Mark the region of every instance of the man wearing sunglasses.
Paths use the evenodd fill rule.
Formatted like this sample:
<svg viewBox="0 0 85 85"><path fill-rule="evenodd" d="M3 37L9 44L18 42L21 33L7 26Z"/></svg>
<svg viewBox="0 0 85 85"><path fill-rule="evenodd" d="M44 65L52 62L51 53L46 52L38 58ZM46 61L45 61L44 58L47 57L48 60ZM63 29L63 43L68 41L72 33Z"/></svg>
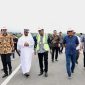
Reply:
<svg viewBox="0 0 85 85"><path fill-rule="evenodd" d="M67 34L64 38L64 39L63 43L65 47L66 61L66 66L68 77L69 78L71 78L71 73L74 73L74 71L76 60L76 47L78 46L79 42L77 36L74 35L74 31L71 29L70 28L67 32ZM72 63L72 64L71 65L71 63Z"/></svg>

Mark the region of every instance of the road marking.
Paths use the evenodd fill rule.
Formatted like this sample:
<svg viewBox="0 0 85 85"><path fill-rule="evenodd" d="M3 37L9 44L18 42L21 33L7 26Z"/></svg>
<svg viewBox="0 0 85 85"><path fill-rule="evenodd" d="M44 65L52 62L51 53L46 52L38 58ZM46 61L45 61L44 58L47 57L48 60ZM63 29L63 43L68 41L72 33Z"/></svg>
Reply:
<svg viewBox="0 0 85 85"><path fill-rule="evenodd" d="M7 79L0 85L7 85L9 82L18 71L19 70L21 65L19 65L12 73L11 75L7 77Z"/></svg>

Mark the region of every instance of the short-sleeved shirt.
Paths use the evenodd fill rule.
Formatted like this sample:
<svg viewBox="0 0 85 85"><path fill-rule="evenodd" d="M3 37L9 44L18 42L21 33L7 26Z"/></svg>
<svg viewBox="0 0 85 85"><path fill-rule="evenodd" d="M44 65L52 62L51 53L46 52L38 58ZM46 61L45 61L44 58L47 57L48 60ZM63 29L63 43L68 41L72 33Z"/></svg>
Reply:
<svg viewBox="0 0 85 85"><path fill-rule="evenodd" d="M77 36L71 36L71 37L67 35L67 36L64 37L63 45L64 43L66 45L65 50L66 54L72 54L76 53L76 48L79 43Z"/></svg>

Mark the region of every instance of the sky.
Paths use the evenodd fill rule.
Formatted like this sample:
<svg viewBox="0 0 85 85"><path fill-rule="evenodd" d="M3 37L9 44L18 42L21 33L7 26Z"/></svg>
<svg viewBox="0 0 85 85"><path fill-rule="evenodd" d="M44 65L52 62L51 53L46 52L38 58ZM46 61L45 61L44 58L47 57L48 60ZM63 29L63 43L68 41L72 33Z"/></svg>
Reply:
<svg viewBox="0 0 85 85"><path fill-rule="evenodd" d="M45 32L53 32L53 30L57 30L58 32L60 31L65 32L70 28L74 29L77 32L81 32L85 33L85 0L0 0L0 29L4 26L9 30L7 31L19 32L24 31L22 30L26 28L30 29L30 32L37 32L38 28L40 27L45 29Z"/></svg>

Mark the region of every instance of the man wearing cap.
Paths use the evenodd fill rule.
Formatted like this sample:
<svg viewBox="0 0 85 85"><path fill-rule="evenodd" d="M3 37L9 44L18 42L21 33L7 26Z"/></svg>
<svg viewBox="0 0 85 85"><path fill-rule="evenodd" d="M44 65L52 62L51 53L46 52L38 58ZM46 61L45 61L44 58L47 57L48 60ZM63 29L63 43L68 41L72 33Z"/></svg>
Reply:
<svg viewBox="0 0 85 85"><path fill-rule="evenodd" d="M13 39L11 35L7 34L7 29L2 29L3 32L2 33L0 36L0 50L1 58L3 66L4 73L6 73L1 77L3 78L7 76L9 76L7 75L12 73L11 59L10 57L13 49L14 44L13 46ZM9 70L9 74L8 72Z"/></svg>
<svg viewBox="0 0 85 85"><path fill-rule="evenodd" d="M29 75L30 70L31 66L31 63L34 50L34 41L32 35L30 34L28 29L24 29L24 35L21 36L18 41L17 48L20 53L21 66L23 74L24 74L24 76L28 77Z"/></svg>
<svg viewBox="0 0 85 85"><path fill-rule="evenodd" d="M66 61L66 66L67 70L68 78L71 78L71 73L74 73L74 71L76 60L76 47L78 46L79 42L77 36L75 36L73 30L71 29L70 28L67 32L67 36L64 37L64 39L63 43L65 47ZM72 62L72 67L71 65Z"/></svg>
<svg viewBox="0 0 85 85"><path fill-rule="evenodd" d="M45 77L46 77L49 75L47 74L48 70L48 54L49 48L47 36L44 34L44 29L39 28L41 29L38 30L39 34L37 36L37 48L36 48L38 53L39 63L40 68L40 72L39 76L40 76L44 73L42 72L45 72ZM44 60L44 67L43 64L43 58Z"/></svg>

